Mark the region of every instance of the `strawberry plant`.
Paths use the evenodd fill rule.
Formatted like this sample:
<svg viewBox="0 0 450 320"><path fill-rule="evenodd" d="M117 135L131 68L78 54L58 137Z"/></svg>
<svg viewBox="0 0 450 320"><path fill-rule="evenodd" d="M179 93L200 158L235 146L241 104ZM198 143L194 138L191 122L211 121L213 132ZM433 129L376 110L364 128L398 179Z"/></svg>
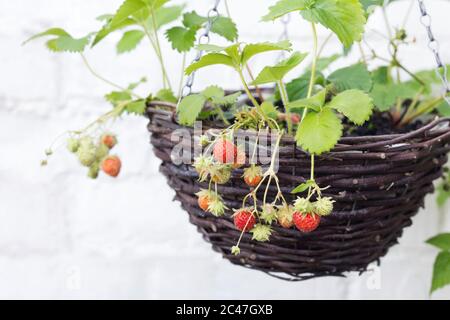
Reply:
<svg viewBox="0 0 450 320"><path fill-rule="evenodd" d="M229 219L228 225L234 228L236 244L226 250L235 256L241 253L240 243L249 235L256 242L270 242L274 234L285 233L313 237L321 227L326 227L337 201L345 196L345 191L332 193L332 188L316 169L331 151L350 147L339 143L344 137L401 133L416 129L435 115L450 116L449 108L445 104L445 94L435 91L439 78L433 71L414 72L400 60L402 47L415 43L403 27L392 28L386 16L387 36L383 35L389 48L389 57L378 53L365 38L365 26L373 11L385 2L377 0L275 0L262 18L262 23L273 23L289 14L308 23L313 46L306 51L294 47L288 39L272 42L247 43L240 39L238 30L229 13L226 17L218 14L217 6L205 16L189 9L187 5L171 5L170 0L125 0L114 13L99 16L100 29L78 38L61 28L51 28L32 37L25 42L46 37L46 46L50 51L78 54L92 75L113 88L104 98L112 105L109 110L84 128L68 132L64 137L67 147L88 170L88 177L97 178L100 172L113 177L119 176L122 164L119 156L111 154L118 142L116 135L104 129L105 125L124 115L146 115L147 107L153 103L158 105L158 110L175 110L176 125L191 127L199 120L216 126L199 137L200 153L195 155L188 177L198 178L199 187L192 202L202 215L220 219ZM98 74L88 60L86 52L95 48L112 33L120 33L121 37L116 46L117 55L129 52L146 43L159 62L161 90L141 97L135 90L147 82L145 77L124 87ZM278 170L278 155L286 152L285 141L291 141L299 152L308 156L307 162L296 166L302 171L306 165L307 176L297 180L291 185L283 185ZM218 65L223 66L233 71L241 86L230 93L216 84L220 77L211 77L211 85L194 93L190 93L194 74ZM444 235L428 241L442 250L436 262L432 291L448 283L448 246L443 244ZM172 49L180 54L181 80L178 87L174 87L172 75L167 72L162 41L168 41ZM254 72L252 68L253 58L281 52L285 57ZM352 50L359 50L359 61L338 69L331 69L332 64ZM371 139L364 149L346 156L350 158L356 154L386 160L386 149L369 150ZM344 49L342 54L326 55L325 47L331 37L336 37ZM225 195L237 183L246 194L232 203ZM450 194L449 177L440 186L439 197L441 204ZM252 133L253 140L249 144L239 142L240 132ZM323 43L319 43L317 28L325 28L330 34ZM258 157L260 149L270 149L265 165ZM192 64L186 64L187 56L194 48L198 53ZM214 34L227 45L210 44L210 34ZM45 165L59 142L59 138L46 152ZM263 136L272 139L269 147L263 143ZM377 186L381 190L386 187L383 181ZM353 186L361 182L357 179L352 179ZM353 194L354 207L359 198ZM188 83L182 87L185 75ZM389 188L396 187L395 180ZM291 160L296 161L295 151Z"/></svg>

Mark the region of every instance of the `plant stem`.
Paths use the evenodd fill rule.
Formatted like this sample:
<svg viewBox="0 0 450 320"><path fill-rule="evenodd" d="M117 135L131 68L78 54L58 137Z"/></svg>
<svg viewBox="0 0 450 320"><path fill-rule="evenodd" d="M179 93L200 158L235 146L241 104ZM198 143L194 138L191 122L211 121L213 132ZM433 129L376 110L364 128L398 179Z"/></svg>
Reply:
<svg viewBox="0 0 450 320"><path fill-rule="evenodd" d="M171 90L171 85L168 77L163 58L160 44L159 37L157 31L156 19L155 10L154 11L152 7L151 11L153 28L154 35L157 49L159 54L159 58L163 75L164 78L167 83L168 86Z"/></svg>
<svg viewBox="0 0 450 320"><path fill-rule="evenodd" d="M180 79L178 91L178 95L177 98L180 99L182 94L183 86L184 75L184 71L186 63L186 52L183 53L182 65Z"/></svg>
<svg viewBox="0 0 450 320"><path fill-rule="evenodd" d="M245 66L245 67L252 81L256 80L251 69L247 63ZM256 92L257 93L260 100L263 101L263 98L262 93L258 85L254 85Z"/></svg>
<svg viewBox="0 0 450 320"><path fill-rule="evenodd" d="M310 179L314 181L315 177L314 173L315 167L315 156L313 153L311 156L311 174Z"/></svg>
<svg viewBox="0 0 450 320"><path fill-rule="evenodd" d="M311 23L313 34L313 58L311 70L311 74L309 86L307 95L307 99L311 97L315 82L316 74L316 70L318 54L318 40L316 26L314 22ZM304 108L301 121L306 117L308 110L307 108Z"/></svg>
<svg viewBox="0 0 450 320"><path fill-rule="evenodd" d="M123 87L105 78L97 73L91 66L83 53L80 53L80 54L85 65L92 75L102 81L109 85L110 85L122 91L129 91L131 95L139 99L142 99L142 97Z"/></svg>
<svg viewBox="0 0 450 320"><path fill-rule="evenodd" d="M284 84L281 80L277 82L279 88L280 94L283 104L285 108L286 115L286 119L288 130L288 134L291 135L292 135L292 120L290 111L289 106L289 100L288 95Z"/></svg>

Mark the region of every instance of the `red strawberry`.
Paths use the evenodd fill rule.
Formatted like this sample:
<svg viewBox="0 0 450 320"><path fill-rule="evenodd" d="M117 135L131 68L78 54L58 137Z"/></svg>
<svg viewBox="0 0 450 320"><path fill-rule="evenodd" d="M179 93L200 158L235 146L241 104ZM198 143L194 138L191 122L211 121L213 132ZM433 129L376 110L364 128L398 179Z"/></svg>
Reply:
<svg viewBox="0 0 450 320"><path fill-rule="evenodd" d="M117 139L114 135L110 134L104 134L101 138L101 142L105 145L110 149L112 149L117 143Z"/></svg>
<svg viewBox="0 0 450 320"><path fill-rule="evenodd" d="M221 163L234 163L237 157L237 148L234 144L233 142L224 138L220 138L215 144L214 147L213 152L215 160Z"/></svg>
<svg viewBox="0 0 450 320"><path fill-rule="evenodd" d="M245 208L237 211L234 215L234 223L237 229L241 230L242 231L250 231L254 226L256 222L256 220L252 213L250 209L245 209Z"/></svg>
<svg viewBox="0 0 450 320"><path fill-rule="evenodd" d="M243 166L246 162L246 156L245 151L240 148L237 148L237 153L236 158L232 166L234 168L232 169L237 169Z"/></svg>
<svg viewBox="0 0 450 320"><path fill-rule="evenodd" d="M313 213L303 213L296 211L293 215L293 220L297 228L298 229L303 232L308 233L313 231L319 226L320 222L320 216L317 215Z"/></svg>
<svg viewBox="0 0 450 320"><path fill-rule="evenodd" d="M291 115L291 120L293 124L299 124L301 120L301 116L299 114L293 113Z"/></svg>
<svg viewBox="0 0 450 320"><path fill-rule="evenodd" d="M121 168L121 161L119 157L115 156L107 156L102 162L101 166L103 171L107 174L113 177L117 177L119 175Z"/></svg>

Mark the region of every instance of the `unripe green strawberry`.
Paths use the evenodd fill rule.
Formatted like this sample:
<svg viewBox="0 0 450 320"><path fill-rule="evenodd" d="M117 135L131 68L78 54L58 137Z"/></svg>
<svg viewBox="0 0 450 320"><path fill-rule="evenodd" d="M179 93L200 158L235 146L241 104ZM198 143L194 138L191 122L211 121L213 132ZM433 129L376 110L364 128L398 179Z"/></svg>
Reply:
<svg viewBox="0 0 450 320"><path fill-rule="evenodd" d="M96 158L96 148L91 138L85 137L80 140L80 145L77 152L78 158L80 162L83 166L89 167L95 162Z"/></svg>
<svg viewBox="0 0 450 320"><path fill-rule="evenodd" d="M203 182L204 181L208 178L210 171L214 164L213 163L213 159L212 157L208 157L204 155L200 155L194 159L194 163L193 165L195 169L199 175L199 181Z"/></svg>
<svg viewBox="0 0 450 320"><path fill-rule="evenodd" d="M277 216L278 222L283 228L291 228L294 224L293 219L293 215L294 209L293 211L293 206L283 205L278 208Z"/></svg>
<svg viewBox="0 0 450 320"><path fill-rule="evenodd" d="M262 209L260 216L260 218L266 222L267 224L271 224L275 221L277 220L277 211L275 207L269 204L265 204L261 209Z"/></svg>
<svg viewBox="0 0 450 320"><path fill-rule="evenodd" d="M79 140L75 138L69 138L67 141L67 148L70 152L75 153L78 151L80 144Z"/></svg>
<svg viewBox="0 0 450 320"><path fill-rule="evenodd" d="M218 184L224 184L228 182L230 180L231 176L231 167L229 166L220 165L216 165L210 170L211 180L214 182Z"/></svg>
<svg viewBox="0 0 450 320"><path fill-rule="evenodd" d="M210 141L207 135L201 135L199 139L199 145L204 147L210 144Z"/></svg>
<svg viewBox="0 0 450 320"><path fill-rule="evenodd" d="M255 240L260 242L264 242L269 241L269 239L272 233L272 229L269 225L261 224L256 224L252 230L250 231L252 234L252 240Z"/></svg>
<svg viewBox="0 0 450 320"><path fill-rule="evenodd" d="M110 151L110 148L106 145L102 143L101 143L97 146L96 151L96 159L100 161L108 155Z"/></svg>
<svg viewBox="0 0 450 320"><path fill-rule="evenodd" d="M224 215L226 207L223 202L220 198L216 197L209 203L208 210L211 213L215 216L217 217L222 216Z"/></svg>
<svg viewBox="0 0 450 320"><path fill-rule="evenodd" d="M88 177L92 179L96 179L97 178L99 174L100 168L99 162L95 162L89 167L88 176Z"/></svg>
<svg viewBox="0 0 450 320"><path fill-rule="evenodd" d="M294 203L294 207L296 211L303 212L312 212L313 210L313 206L310 201L304 198L297 198L297 199Z"/></svg>
<svg viewBox="0 0 450 320"><path fill-rule="evenodd" d="M313 203L313 212L321 216L326 216L330 214L333 210L333 204L335 201L330 197L319 198L316 202Z"/></svg>

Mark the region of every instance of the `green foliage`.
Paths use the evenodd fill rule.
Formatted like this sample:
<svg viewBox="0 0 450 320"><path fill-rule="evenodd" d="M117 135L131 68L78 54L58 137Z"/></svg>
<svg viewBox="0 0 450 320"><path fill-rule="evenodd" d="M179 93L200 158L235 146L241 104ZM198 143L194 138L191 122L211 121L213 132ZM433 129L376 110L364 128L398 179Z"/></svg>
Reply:
<svg viewBox="0 0 450 320"><path fill-rule="evenodd" d="M25 44L33 40L44 37L52 37L45 43L48 49L54 52L66 52L79 53L83 52L90 42L91 34L81 38L74 38L67 32L63 29L59 28L51 28L43 32L36 34L27 40L22 44Z"/></svg>
<svg viewBox="0 0 450 320"><path fill-rule="evenodd" d="M450 251L441 251L438 255L435 261L433 269L432 285L430 291L431 294L438 289L442 288L450 284Z"/></svg>
<svg viewBox="0 0 450 320"><path fill-rule="evenodd" d="M274 104L268 101L264 101L261 105L261 109L264 113L268 117L276 120L278 117L278 113L279 113L277 109L274 105Z"/></svg>
<svg viewBox="0 0 450 320"><path fill-rule="evenodd" d="M167 40L171 43L173 49L177 50L179 52L186 52L190 50L194 46L196 38L196 34L199 28L174 27L166 31L166 36Z"/></svg>
<svg viewBox="0 0 450 320"><path fill-rule="evenodd" d="M158 91L155 96L155 100L166 101L166 102L177 103L178 101L178 100L175 96L172 90L168 89L162 89Z"/></svg>
<svg viewBox="0 0 450 320"><path fill-rule="evenodd" d="M443 250L450 251L450 233L442 233L427 240L426 243L427 243L436 247L439 249Z"/></svg>
<svg viewBox="0 0 450 320"><path fill-rule="evenodd" d="M338 37L345 47L350 47L353 42L361 40L362 33L364 32L364 26L366 22L365 12L359 0L280 0L273 6L269 8L269 13L263 17L263 21L268 21L276 19L288 13L295 11L300 11L304 19L315 23L319 23L325 27L333 31Z"/></svg>
<svg viewBox="0 0 450 320"><path fill-rule="evenodd" d="M304 98L306 98L310 81L311 75L311 71L308 71L299 77L292 80L286 84L286 89L290 101L298 100ZM316 79L315 84L319 84L324 81L324 77L322 73L316 71ZM278 91L277 93L276 91L275 97L278 101L280 99Z"/></svg>
<svg viewBox="0 0 450 320"><path fill-rule="evenodd" d="M445 286L450 285L450 233L442 233L431 238L426 241L429 244L441 250L438 255L434 263L433 272L432 283L430 293L432 293L437 290Z"/></svg>
<svg viewBox="0 0 450 320"><path fill-rule="evenodd" d="M370 73L367 69L366 65L362 63L359 63L354 65L340 69L335 71L328 76L327 80L331 82L339 92L346 90L353 89L359 89L369 93L372 87L372 78Z"/></svg>
<svg viewBox="0 0 450 320"><path fill-rule="evenodd" d="M238 43L228 47L222 47L209 45L205 46L200 46L201 49L208 49L213 52L204 56L197 62L195 62L186 68L185 72L188 75L195 71L208 66L215 65L225 65L233 68L236 70L242 70L243 66L253 57L258 54L271 51L282 50L290 51L291 45L289 41L282 41L275 43L267 43L269 42L250 44L246 45L241 51L239 42Z"/></svg>
<svg viewBox="0 0 450 320"><path fill-rule="evenodd" d="M375 83L370 93L370 97L371 96L375 105L379 111L388 111L396 102L398 98L404 99L413 98L417 94L417 90L408 85L408 83L402 83L398 84L394 83L389 83L383 84L379 83Z"/></svg>
<svg viewBox="0 0 450 320"><path fill-rule="evenodd" d="M332 109L328 108L324 108L319 112L309 112L298 127L296 138L297 144L304 150L312 154L319 155L332 149L338 141L342 135L343 127L341 121Z"/></svg>
<svg viewBox="0 0 450 320"><path fill-rule="evenodd" d="M303 53L298 52L294 52L289 58L279 62L274 66L269 67L265 67L259 74L253 82L253 85L258 85L276 82L282 80L286 75L289 72L299 65L305 58L308 55Z"/></svg>
<svg viewBox="0 0 450 320"><path fill-rule="evenodd" d="M295 194L302 193L309 189L311 187L315 186L316 184L317 183L313 180L309 180L304 183L301 184L294 188L291 192L291 194Z"/></svg>
<svg viewBox="0 0 450 320"><path fill-rule="evenodd" d="M174 49L180 52L186 52L194 47L197 31L204 27L208 20L207 18L199 15L194 11L183 14L182 26L177 26L167 30L166 37ZM235 23L229 17L217 17L213 22L211 28L211 32L219 35L230 41L235 41L238 36L238 31Z"/></svg>
<svg viewBox="0 0 450 320"><path fill-rule="evenodd" d="M177 113L179 117L179 122L184 125L193 125L196 120L200 117L201 113L206 102L210 102L213 107L217 108L221 108L221 106L225 106L235 104L240 94L239 92L231 95L225 96L225 91L221 88L217 86L209 86L199 93L188 96L182 99L179 104L177 109ZM211 114L207 113L206 115L208 116Z"/></svg>
<svg viewBox="0 0 450 320"><path fill-rule="evenodd" d="M328 107L335 109L346 116L349 120L358 125L361 125L368 120L372 114L373 108L373 103L371 98L366 94L362 91L354 89L343 92L337 95L331 102L327 104Z"/></svg>
<svg viewBox="0 0 450 320"><path fill-rule="evenodd" d="M342 56L340 54L336 54L326 57L322 57L316 60L316 71L318 71L320 72L326 69L334 62L339 58ZM311 67L309 67L308 70L311 70Z"/></svg>
<svg viewBox="0 0 450 320"><path fill-rule="evenodd" d="M125 32L120 40L117 45L117 53L121 53L128 52L134 50L141 41L145 35L146 34L142 31L138 30L132 30Z"/></svg>
<svg viewBox="0 0 450 320"><path fill-rule="evenodd" d="M304 108L308 108L318 112L323 105L324 107L327 91L328 90L324 89L320 91L320 92L313 96L309 98L300 99L289 103L289 109L291 112L302 113L302 112Z"/></svg>

